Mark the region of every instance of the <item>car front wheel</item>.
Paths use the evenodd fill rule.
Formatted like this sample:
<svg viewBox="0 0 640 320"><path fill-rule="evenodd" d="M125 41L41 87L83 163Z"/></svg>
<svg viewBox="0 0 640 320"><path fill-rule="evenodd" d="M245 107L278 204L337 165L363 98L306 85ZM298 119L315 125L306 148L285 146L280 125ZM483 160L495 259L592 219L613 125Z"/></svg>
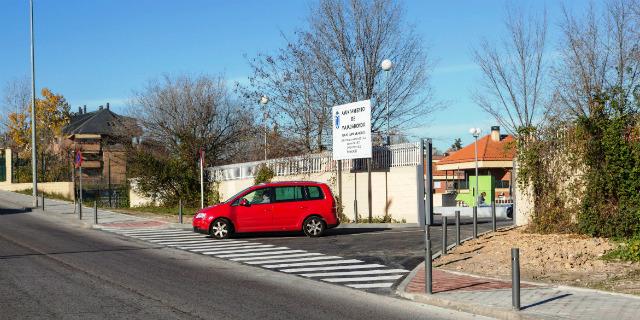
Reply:
<svg viewBox="0 0 640 320"><path fill-rule="evenodd" d="M232 226L227 219L217 218L212 224L210 228L210 236L216 239L225 239L229 238L232 233Z"/></svg>
<svg viewBox="0 0 640 320"><path fill-rule="evenodd" d="M318 237L322 235L326 229L326 225L324 221L320 218L316 216L312 216L305 219L303 223L303 230L305 234L310 237Z"/></svg>

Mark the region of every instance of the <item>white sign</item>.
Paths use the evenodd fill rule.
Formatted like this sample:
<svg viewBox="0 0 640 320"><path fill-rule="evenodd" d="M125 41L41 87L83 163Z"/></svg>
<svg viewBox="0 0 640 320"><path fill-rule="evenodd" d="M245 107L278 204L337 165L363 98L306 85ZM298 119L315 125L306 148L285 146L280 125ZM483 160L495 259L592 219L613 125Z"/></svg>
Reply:
<svg viewBox="0 0 640 320"><path fill-rule="evenodd" d="M332 107L333 129L333 159L336 160L366 158L372 158L371 121L371 107L370 100L361 101Z"/></svg>

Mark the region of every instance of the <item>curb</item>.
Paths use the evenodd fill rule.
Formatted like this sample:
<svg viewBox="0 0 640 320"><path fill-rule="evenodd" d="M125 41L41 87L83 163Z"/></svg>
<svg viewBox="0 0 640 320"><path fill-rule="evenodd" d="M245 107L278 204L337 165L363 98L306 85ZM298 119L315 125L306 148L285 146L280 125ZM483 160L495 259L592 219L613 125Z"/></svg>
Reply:
<svg viewBox="0 0 640 320"><path fill-rule="evenodd" d="M391 229L408 228L419 227L419 223L343 223L334 228L337 229Z"/></svg>
<svg viewBox="0 0 640 320"><path fill-rule="evenodd" d="M405 290L408 285L416 275L419 269L424 266L424 262L414 268L397 287L396 294L402 297L413 301L435 306L478 315L495 318L509 320L528 320L539 319L539 318L526 315L516 311L504 308L494 307L490 307L469 303L460 302L439 298L436 293L431 295L407 293ZM439 257L440 252L436 253Z"/></svg>

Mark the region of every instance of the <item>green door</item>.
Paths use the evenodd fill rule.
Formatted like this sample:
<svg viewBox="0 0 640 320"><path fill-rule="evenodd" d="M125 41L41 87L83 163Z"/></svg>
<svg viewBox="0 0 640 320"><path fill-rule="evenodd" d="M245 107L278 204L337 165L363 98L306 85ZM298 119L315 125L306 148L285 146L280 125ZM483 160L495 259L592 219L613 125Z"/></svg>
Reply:
<svg viewBox="0 0 640 320"><path fill-rule="evenodd" d="M1 155L0 153L0 182L5 181L6 181L6 165L5 156L3 152Z"/></svg>

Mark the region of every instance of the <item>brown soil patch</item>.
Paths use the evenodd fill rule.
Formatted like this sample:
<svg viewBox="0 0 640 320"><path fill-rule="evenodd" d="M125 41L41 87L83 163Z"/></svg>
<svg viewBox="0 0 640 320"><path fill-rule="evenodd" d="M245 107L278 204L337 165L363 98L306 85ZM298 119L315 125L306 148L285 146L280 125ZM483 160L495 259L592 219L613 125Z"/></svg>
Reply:
<svg viewBox="0 0 640 320"><path fill-rule="evenodd" d="M443 269L499 278L507 280L511 278L511 248L520 248L520 264L522 280L561 284L599 289L640 295L640 263L604 261L602 257L605 253L615 248L616 244L604 238L594 238L573 234L557 234L545 235L526 233L521 227L491 234L487 234L475 240L467 241L447 255L434 261L434 266Z"/></svg>

